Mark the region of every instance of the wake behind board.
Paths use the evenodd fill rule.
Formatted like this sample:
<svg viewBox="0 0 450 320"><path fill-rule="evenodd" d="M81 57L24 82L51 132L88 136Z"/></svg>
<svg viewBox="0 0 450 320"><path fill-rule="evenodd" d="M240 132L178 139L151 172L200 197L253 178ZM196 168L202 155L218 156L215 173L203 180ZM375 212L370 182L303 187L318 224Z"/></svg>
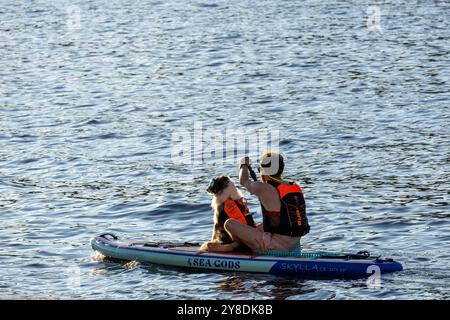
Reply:
<svg viewBox="0 0 450 320"><path fill-rule="evenodd" d="M297 275L303 277L328 278L362 278L367 277L374 273L384 274L403 270L402 265L394 260L371 256L367 253L349 254L317 253L286 253L278 256L246 253L220 253L198 252L199 244L144 243L121 242L114 234L104 234L91 239L91 245L94 250L99 252L106 257L115 259L189 268L196 269L203 269L223 271Z"/></svg>

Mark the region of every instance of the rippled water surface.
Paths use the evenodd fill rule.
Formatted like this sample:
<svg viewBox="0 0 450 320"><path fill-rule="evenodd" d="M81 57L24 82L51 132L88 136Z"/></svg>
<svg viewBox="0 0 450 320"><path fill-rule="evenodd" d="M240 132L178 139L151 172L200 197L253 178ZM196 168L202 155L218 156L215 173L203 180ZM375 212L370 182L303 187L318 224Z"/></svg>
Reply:
<svg viewBox="0 0 450 320"><path fill-rule="evenodd" d="M446 1L321 1L317 0L227 1L117 1L22 1L0 0L0 298L215 299L450 299L450 235L449 176L450 106L450 3ZM304 249L367 250L395 258L404 264L404 272L383 276L381 288L368 288L364 280L303 280L266 275L196 272L151 265L106 263L94 258L88 239L107 230L129 239L204 241L210 236L212 218L206 186L211 176L226 173L237 179L237 165L207 162L184 166L171 161L172 133L179 128L192 132L196 122L206 130L241 130L280 129L282 151L287 157L286 176L298 181L304 189L312 230L303 240ZM249 199L256 221L261 220L257 199ZM380 19L367 16L379 12Z"/></svg>

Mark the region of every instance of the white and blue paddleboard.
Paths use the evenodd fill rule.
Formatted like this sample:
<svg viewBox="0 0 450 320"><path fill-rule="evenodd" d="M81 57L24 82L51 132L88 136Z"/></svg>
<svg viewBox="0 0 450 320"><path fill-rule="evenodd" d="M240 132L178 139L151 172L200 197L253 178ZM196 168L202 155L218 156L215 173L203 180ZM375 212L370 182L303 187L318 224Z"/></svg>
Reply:
<svg viewBox="0 0 450 320"><path fill-rule="evenodd" d="M122 242L114 234L103 234L92 239L91 244L93 249L108 258L130 261L136 261L171 266L208 270L295 275L303 277L332 278L360 278L367 277L375 273L383 274L403 270L402 265L394 260L371 256L366 252L354 254L336 253L286 253L286 256L276 256L269 254L235 253L219 253L199 252L199 244L178 244L148 243L142 242L138 243Z"/></svg>

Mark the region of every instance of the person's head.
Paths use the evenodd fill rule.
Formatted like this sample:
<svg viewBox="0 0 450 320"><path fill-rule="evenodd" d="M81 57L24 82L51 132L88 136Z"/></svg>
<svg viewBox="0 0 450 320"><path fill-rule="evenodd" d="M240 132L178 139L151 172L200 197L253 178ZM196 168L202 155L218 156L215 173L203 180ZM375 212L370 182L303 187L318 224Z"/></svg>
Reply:
<svg viewBox="0 0 450 320"><path fill-rule="evenodd" d="M281 179L284 169L285 165L283 156L277 152L272 151L268 150L260 157L258 170L259 170L261 178L263 182L267 182L271 177Z"/></svg>
<svg viewBox="0 0 450 320"><path fill-rule="evenodd" d="M211 195L213 195L212 204L211 204L214 209L217 210L219 206L225 202L226 200L230 198L235 200L239 199L243 197L242 193L236 187L232 180L227 176L219 176L212 179L211 180L209 185L206 191Z"/></svg>

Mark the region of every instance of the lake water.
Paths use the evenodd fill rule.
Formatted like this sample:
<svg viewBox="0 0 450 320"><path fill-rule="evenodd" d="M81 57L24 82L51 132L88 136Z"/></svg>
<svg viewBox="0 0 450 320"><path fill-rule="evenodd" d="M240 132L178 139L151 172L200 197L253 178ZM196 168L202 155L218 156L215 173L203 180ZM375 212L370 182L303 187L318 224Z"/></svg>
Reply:
<svg viewBox="0 0 450 320"><path fill-rule="evenodd" d="M118 1L24 1L0 0L0 298L81 299L450 299L450 180L450 3L446 1L321 1L317 0L227 1ZM312 230L302 241L304 249L368 251L392 257L404 264L405 271L383 276L380 288L368 287L365 280L306 280L254 274L197 272L152 265L106 263L94 255L88 242L92 236L108 231L133 240L204 241L211 235L212 215L206 190L210 177L225 173L237 180L238 163L202 161L182 165L173 160L173 135L181 130L191 136L200 123L203 131L242 132L250 137L260 130L280 130L280 149L286 156L286 175L303 186ZM256 221L262 221L258 201L246 193Z"/></svg>

